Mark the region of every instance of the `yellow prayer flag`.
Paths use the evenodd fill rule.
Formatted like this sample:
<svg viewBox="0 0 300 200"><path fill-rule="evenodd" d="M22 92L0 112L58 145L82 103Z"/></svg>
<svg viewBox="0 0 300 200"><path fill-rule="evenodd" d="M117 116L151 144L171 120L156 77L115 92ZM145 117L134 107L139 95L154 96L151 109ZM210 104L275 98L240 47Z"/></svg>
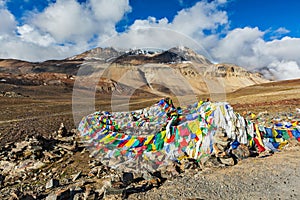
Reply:
<svg viewBox="0 0 300 200"><path fill-rule="evenodd" d="M265 145L263 144L259 130L259 128L257 124L254 124L256 131L256 133L258 141L262 147L263 146Z"/></svg>
<svg viewBox="0 0 300 200"><path fill-rule="evenodd" d="M144 145L150 144L148 143L153 139L154 135L150 135L150 137L149 135L144 143Z"/></svg>
<svg viewBox="0 0 300 200"><path fill-rule="evenodd" d="M131 147L135 141L135 138L133 137L124 145L127 147Z"/></svg>
<svg viewBox="0 0 300 200"><path fill-rule="evenodd" d="M296 124L299 122L296 121L292 123L293 128L294 127L298 125Z"/></svg>
<svg viewBox="0 0 300 200"><path fill-rule="evenodd" d="M107 141L111 136L111 134L106 135L108 136L103 137L100 141L101 142Z"/></svg>
<svg viewBox="0 0 300 200"><path fill-rule="evenodd" d="M279 146L278 148L281 149L287 144L288 144L288 141L286 140L284 141L282 141Z"/></svg>
<svg viewBox="0 0 300 200"><path fill-rule="evenodd" d="M188 126L192 133L196 133L199 128L200 122L197 120L191 122L190 123L189 121Z"/></svg>

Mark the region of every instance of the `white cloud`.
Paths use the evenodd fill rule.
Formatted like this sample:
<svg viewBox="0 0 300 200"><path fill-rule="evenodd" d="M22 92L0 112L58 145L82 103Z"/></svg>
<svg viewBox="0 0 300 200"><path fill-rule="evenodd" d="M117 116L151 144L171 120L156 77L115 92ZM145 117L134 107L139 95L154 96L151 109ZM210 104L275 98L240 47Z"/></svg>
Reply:
<svg viewBox="0 0 300 200"><path fill-rule="evenodd" d="M228 2L227 0L218 0L216 1L220 4L224 4Z"/></svg>
<svg viewBox="0 0 300 200"><path fill-rule="evenodd" d="M285 37L279 40L267 41L263 40L264 33L257 28L252 28L246 27L242 29L238 28L231 31L227 34L225 38L221 39L217 45L212 51L213 56L217 58L220 61L234 63L242 66L248 69L252 70L254 69L262 72L269 78L283 79L300 78L300 70L299 66L300 60L300 56L298 52L300 52L300 38Z"/></svg>
<svg viewBox="0 0 300 200"><path fill-rule="evenodd" d="M91 0L90 3L92 10L95 15L96 19L100 21L104 21L113 23L113 24L119 21L123 18L124 14L131 11L131 7L129 5L129 0L109 0L111 1L103 0Z"/></svg>
<svg viewBox="0 0 300 200"><path fill-rule="evenodd" d="M268 79L269 78L277 80L292 79L300 78L300 68L297 62L293 61L275 61L271 63L267 66L269 73L267 72L264 74L267 76L269 75Z"/></svg>
<svg viewBox="0 0 300 200"><path fill-rule="evenodd" d="M281 38L285 35L286 35L291 32L290 31L290 30L287 29L283 27L281 27L279 28L274 31L269 31L271 36L270 37L271 40L273 40Z"/></svg>
<svg viewBox="0 0 300 200"><path fill-rule="evenodd" d="M274 31L276 34L282 34L280 35L285 34L286 34L290 32L289 30L283 27L281 27Z"/></svg>
<svg viewBox="0 0 300 200"><path fill-rule="evenodd" d="M0 9L2 6L3 8L5 4L5 0L0 0Z"/></svg>
<svg viewBox="0 0 300 200"><path fill-rule="evenodd" d="M295 60L300 63L300 54L299 56L300 48L300 38L297 38L285 37L279 40L275 40L263 43L261 47L260 46L261 53L265 55L269 55L278 59L279 60Z"/></svg>
<svg viewBox="0 0 300 200"><path fill-rule="evenodd" d="M8 36L1 39L0 37L0 41L1 46L0 53L1 57L10 58L16 58L24 60L29 60L40 61L46 54L49 59L54 58L63 58L65 57L61 55L67 55L65 54L69 52L65 52L62 48L53 46L50 46L46 48L42 46L27 42L21 40L16 37L10 37Z"/></svg>
<svg viewBox="0 0 300 200"><path fill-rule="evenodd" d="M213 2L211 3L204 2L206 1L201 1L191 8L182 10L176 15L171 25L173 29L183 32L183 33L188 35L193 36L206 29L209 30L214 30L221 25L224 25L228 23L227 13L225 11L221 11L217 9L219 5Z"/></svg>
<svg viewBox="0 0 300 200"><path fill-rule="evenodd" d="M1 21L0 30L0 34L12 34L16 27L16 23L17 24L14 17L8 10L0 7L0 17Z"/></svg>
<svg viewBox="0 0 300 200"><path fill-rule="evenodd" d="M225 11L219 11L218 8L219 4L215 3L217 2L208 3L204 1L196 3L193 7L179 11L172 22L169 22L166 18L158 19L149 16L147 20L136 20L130 28L132 29L150 27L154 27L169 28L175 31L178 31L191 37L196 37L200 35L201 37L204 35L203 30L209 30L214 31L218 28L228 23L227 15Z"/></svg>
<svg viewBox="0 0 300 200"><path fill-rule="evenodd" d="M202 1L197 3L192 7L188 9L184 9L178 12L173 21L168 21L168 18L157 19L154 17L149 16L147 20L135 20L133 24L129 28L127 32L116 35L108 40L99 42L99 46L115 46L121 48L144 48L146 47L167 49L176 46L187 46L194 49L208 57L211 58L209 54L205 49L208 49L215 45L218 39L217 29L221 28L225 28L228 23L228 20L226 12L218 10L219 3L215 1L209 3ZM205 30L209 30L214 33L206 37L204 33Z"/></svg>
<svg viewBox="0 0 300 200"><path fill-rule="evenodd" d="M48 8L46 8L44 12L35 14L29 19L29 23L31 23L41 30L50 34L54 37L57 42L73 41L80 40L88 40L95 33L94 26L94 20L90 17L91 13L76 1L74 0L58 0L55 4L51 4Z"/></svg>
<svg viewBox="0 0 300 200"><path fill-rule="evenodd" d="M131 10L128 0L115 0L111 1L99 0L95 1L91 0L84 3L80 3L75 0L58 0L51 4L40 13L36 10L23 16L24 23L18 26L10 12L5 7L5 2L1 0L0 15L1 19L0 34L0 57L4 58L6 57L23 59L35 61L57 58L64 58L79 53L96 46L97 38L101 39L105 39L116 33L115 29L115 25L125 14ZM11 34L13 30L18 34ZM21 52L23 47L23 53L19 53L20 49ZM14 51L17 47L18 51ZM3 34L10 34L9 36Z"/></svg>
<svg viewBox="0 0 300 200"><path fill-rule="evenodd" d="M132 27L129 32L116 35L117 36L107 39L109 40L104 41L99 45L104 46L112 46L123 49L134 48L148 48L167 49L171 47L178 46L191 46L196 47L197 43L189 37L179 32L167 28L156 26L158 27Z"/></svg>
<svg viewBox="0 0 300 200"><path fill-rule="evenodd" d="M47 33L43 35L42 36L40 32L29 25L27 24L24 25L17 28L20 35L20 37L23 41L39 45L43 47L45 47L50 46L50 45L55 43L54 37L53 39L50 35L50 34Z"/></svg>
<svg viewBox="0 0 300 200"><path fill-rule="evenodd" d="M238 28L231 31L226 35L226 37L219 41L219 42L216 47L212 50L212 53L216 59L224 62L228 62L241 64L245 66L248 66L252 64L252 57L255 56L255 50L254 48L255 44L260 42L264 33L260 31L257 27L253 28L246 27L244 28Z"/></svg>
<svg viewBox="0 0 300 200"><path fill-rule="evenodd" d="M131 11L128 0L112 0L108 1L102 0L90 0L89 2L81 4L75 0L59 0L55 3L50 5L41 13L35 13L28 16L28 23L31 23L41 30L50 34L54 37L57 42L68 42L87 41L97 35L103 36L104 35L110 35L115 34L115 24L122 19L125 13Z"/></svg>
<svg viewBox="0 0 300 200"><path fill-rule="evenodd" d="M209 53L204 50L210 48L218 41L218 35L215 31L221 27L226 27L228 20L226 12L218 10L218 6L226 1L214 1L210 3L203 1L196 3L193 7L179 11L173 21L169 22L167 18L157 19L151 16L146 20L137 20L129 27L127 32L119 34L115 31L115 25L126 13L132 11L128 0L114 0L110 1L100 0L91 0L86 3L81 4L74 0L59 0L55 3L52 3L41 13L36 12L27 14L25 18L25 24L17 28L18 37L22 41L29 44L31 43L38 46L51 47L57 44L65 44L69 49L71 44L76 49L83 49L75 47L90 47L97 46L97 43L87 41L98 41L98 45L106 44L109 46L117 46L125 48L141 47L170 48L174 46L183 45L192 47L210 58ZM204 30L210 30L214 34L207 36L204 34ZM49 58L45 55L38 60ZM15 37L14 41L18 41Z"/></svg>

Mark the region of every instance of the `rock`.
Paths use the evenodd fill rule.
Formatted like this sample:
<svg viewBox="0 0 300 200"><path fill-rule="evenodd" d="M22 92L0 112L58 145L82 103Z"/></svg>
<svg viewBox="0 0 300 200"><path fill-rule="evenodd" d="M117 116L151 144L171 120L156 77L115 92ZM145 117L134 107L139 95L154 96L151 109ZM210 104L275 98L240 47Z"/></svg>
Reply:
<svg viewBox="0 0 300 200"><path fill-rule="evenodd" d="M61 155L58 155L52 152L44 151L43 153L45 157L45 160L54 160L58 158L61 158Z"/></svg>
<svg viewBox="0 0 300 200"><path fill-rule="evenodd" d="M240 144L236 149L232 150L232 154L234 154L238 160L241 160L246 158L250 156L250 152L247 146L243 144Z"/></svg>
<svg viewBox="0 0 300 200"><path fill-rule="evenodd" d="M94 192L94 190L92 188L88 187L86 187L86 190L84 194L84 198L85 200L90 199L95 199Z"/></svg>
<svg viewBox="0 0 300 200"><path fill-rule="evenodd" d="M71 180L67 178L64 178L60 180L60 184L62 185L66 185L70 183Z"/></svg>
<svg viewBox="0 0 300 200"><path fill-rule="evenodd" d="M4 184L5 176L1 174L0 175L0 186L3 186Z"/></svg>
<svg viewBox="0 0 300 200"><path fill-rule="evenodd" d="M56 187L59 185L59 181L55 179L52 179L46 183L46 189L48 189Z"/></svg>
<svg viewBox="0 0 300 200"><path fill-rule="evenodd" d="M71 193L78 193L83 192L83 190L80 186L76 186L71 188L70 189Z"/></svg>
<svg viewBox="0 0 300 200"><path fill-rule="evenodd" d="M12 91L8 91L8 92L1 91L0 94L0 96L12 98L20 97L24 97L21 93L17 93Z"/></svg>
<svg viewBox="0 0 300 200"><path fill-rule="evenodd" d="M98 188L95 188L95 192L100 196L104 196L106 192L107 188L111 188L112 186L111 180L107 179L103 181L102 184L103 184L101 187L100 183L98 186L97 184Z"/></svg>
<svg viewBox="0 0 300 200"><path fill-rule="evenodd" d="M111 188L107 188L106 191L106 195L120 195L124 193L125 189L121 189Z"/></svg>
<svg viewBox="0 0 300 200"><path fill-rule="evenodd" d="M11 200L19 200L18 196L19 195L14 192L12 192L10 199ZM16 192L19 193L19 191Z"/></svg>
<svg viewBox="0 0 300 200"><path fill-rule="evenodd" d="M57 132L59 137L66 137L68 132L67 131L67 130L63 123L61 123L59 130Z"/></svg>
<svg viewBox="0 0 300 200"><path fill-rule="evenodd" d="M18 196L20 198L18 199L27 200L32 200L36 199L36 196L32 194L30 194L26 192Z"/></svg>
<svg viewBox="0 0 300 200"><path fill-rule="evenodd" d="M102 165L101 164L101 161L94 159L90 161L89 166L92 168L98 166Z"/></svg>
<svg viewBox="0 0 300 200"><path fill-rule="evenodd" d="M200 168L199 164L196 160L192 159L188 158L190 159L184 159L181 161L181 165L180 167L182 171L185 171L187 169L196 169Z"/></svg>
<svg viewBox="0 0 300 200"><path fill-rule="evenodd" d="M151 180L153 178L151 174L147 171L146 171L142 173L142 178L146 180Z"/></svg>
<svg viewBox="0 0 300 200"><path fill-rule="evenodd" d="M92 193L87 196L87 195L84 196L84 200L93 200L98 199L96 193Z"/></svg>
<svg viewBox="0 0 300 200"><path fill-rule="evenodd" d="M231 158L219 158L221 163L226 165L229 166L233 166L235 163L234 159L230 157Z"/></svg>
<svg viewBox="0 0 300 200"><path fill-rule="evenodd" d="M75 175L74 176L72 180L73 182L77 180L81 175L82 172L81 171L79 172Z"/></svg>
<svg viewBox="0 0 300 200"><path fill-rule="evenodd" d="M71 147L71 145L59 144L57 146L62 148L68 151L76 151L77 149L77 145L76 140Z"/></svg>
<svg viewBox="0 0 300 200"><path fill-rule="evenodd" d="M46 200L57 200L57 197L55 193L53 193L49 194L46 198Z"/></svg>
<svg viewBox="0 0 300 200"><path fill-rule="evenodd" d="M58 200L69 199L71 198L71 194L69 189L64 189L60 190L56 192L54 192L50 194L46 197L46 200Z"/></svg>
<svg viewBox="0 0 300 200"><path fill-rule="evenodd" d="M11 153L16 154L19 152L22 152L25 148L29 146L29 142L27 141L21 141L23 142L15 143L16 147L14 148L12 148Z"/></svg>
<svg viewBox="0 0 300 200"><path fill-rule="evenodd" d="M64 189L60 190L57 192L56 193L60 200L61 199L68 199L72 196L71 195L69 188L68 189Z"/></svg>
<svg viewBox="0 0 300 200"><path fill-rule="evenodd" d="M221 167L222 165L218 158L214 156L210 155L212 156L207 156L207 158L202 160L201 163L202 161L202 166L207 167L205 168L214 167Z"/></svg>
<svg viewBox="0 0 300 200"><path fill-rule="evenodd" d="M5 174L12 173L12 170L13 172L16 166L16 163L7 161L0 161L0 167L2 174Z"/></svg>
<svg viewBox="0 0 300 200"><path fill-rule="evenodd" d="M90 176L96 176L99 170L99 168L97 167L93 167L88 174Z"/></svg>
<svg viewBox="0 0 300 200"><path fill-rule="evenodd" d="M218 128L218 129L213 137L214 144L213 145L213 149L216 156L217 157L224 157L226 155L225 151L229 148L230 142L229 138L227 136L226 131L222 128Z"/></svg>
<svg viewBox="0 0 300 200"><path fill-rule="evenodd" d="M84 197L82 193L77 193L73 196L73 200L80 200L84 199Z"/></svg>
<svg viewBox="0 0 300 200"><path fill-rule="evenodd" d="M43 168L45 165L46 164L40 161L38 161L36 162L31 166L28 167L29 170L34 170Z"/></svg>
<svg viewBox="0 0 300 200"><path fill-rule="evenodd" d="M33 159L26 159L26 160L19 162L19 164L12 170L14 171L18 173L19 173L30 170L35 170L43 168L45 165L46 164L40 161L37 161Z"/></svg>
<svg viewBox="0 0 300 200"><path fill-rule="evenodd" d="M124 184L124 185L128 185L133 182L134 178L133 173L128 172L124 172L123 174L122 181Z"/></svg>

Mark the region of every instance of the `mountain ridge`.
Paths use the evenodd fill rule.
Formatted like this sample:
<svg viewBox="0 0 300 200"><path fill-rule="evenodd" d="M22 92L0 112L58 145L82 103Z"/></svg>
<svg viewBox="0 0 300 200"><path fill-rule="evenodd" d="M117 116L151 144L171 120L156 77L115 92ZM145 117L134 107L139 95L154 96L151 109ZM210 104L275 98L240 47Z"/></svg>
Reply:
<svg viewBox="0 0 300 200"><path fill-rule="evenodd" d="M47 84L62 85L72 87L78 77L86 77L85 81L96 78L94 74L102 74L101 77L104 82L99 81L97 88L101 88L101 91L115 91L119 88L129 87L132 91L136 87L142 87L146 91L152 93L157 93L167 95L171 91L166 88L176 90L183 95L191 92L198 94L212 92L230 92L251 85L268 82L261 74L249 72L243 68L233 64L214 64L205 57L186 47L174 47L167 50L136 49L124 50L119 51L111 47L105 48L98 47L74 56L61 60L50 60L42 62L30 62L11 59L0 59L0 77L1 83L36 85L43 85ZM155 88L165 88L163 91L169 91L166 93L161 93L161 91L155 91ZM81 83L89 85L86 81ZM114 84L106 84L109 82L114 82ZM218 87L216 91L212 87ZM118 88L118 83L122 86Z"/></svg>

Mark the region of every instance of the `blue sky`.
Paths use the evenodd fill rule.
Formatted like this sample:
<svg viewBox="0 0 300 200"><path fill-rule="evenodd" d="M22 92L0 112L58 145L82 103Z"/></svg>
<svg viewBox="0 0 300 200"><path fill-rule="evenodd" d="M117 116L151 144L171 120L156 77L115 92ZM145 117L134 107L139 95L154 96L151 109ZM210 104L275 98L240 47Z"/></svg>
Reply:
<svg viewBox="0 0 300 200"><path fill-rule="evenodd" d="M34 61L40 61L50 59L62 59L99 46L113 46L117 48L130 48L149 47L166 49L175 46L182 45L191 47L200 46L204 55L217 62L229 62L241 65L249 69L269 69L264 75L269 76L271 71L279 79L300 78L300 55L295 52L300 52L300 1L296 0L182 0L59 0L0 0L0 53L0 58L13 58Z"/></svg>
<svg viewBox="0 0 300 200"><path fill-rule="evenodd" d="M272 31L274 31L281 27L286 28L289 32L287 35L295 37L300 37L300 15L299 11L300 7L300 1L294 0L231 0L228 4L224 5L222 9L226 10L230 19L230 27L231 29L248 26L253 27L258 27L262 30L269 30L271 33L266 35L266 39L272 36ZM129 3L132 8L132 11L125 15L123 19L116 24L116 29L119 33L125 31L127 27L133 24L136 19L147 19L150 15L159 19L165 17L171 22L178 11L191 7L196 4L200 0L169 0L165 1L157 0L130 0ZM29 11L37 10L41 12L51 3L55 3L55 0L9 0L6 4L8 9L15 17L18 22L22 25L22 17ZM79 0L78 3L86 3L86 0Z"/></svg>
<svg viewBox="0 0 300 200"><path fill-rule="evenodd" d="M287 35L295 37L300 37L300 24L299 15L300 1L296 0L286 0L288 1L280 0L238 0L230 2L227 8L229 16L231 20L231 26L232 28L249 26L253 27L257 26L262 30L268 30L272 31L276 30L281 27L283 27L290 31Z"/></svg>
<svg viewBox="0 0 300 200"><path fill-rule="evenodd" d="M285 0L232 0L222 8L227 11L230 19L230 27L231 29L248 26L253 27L258 27L262 30L267 30L274 31L281 27L284 27L290 31L288 35L296 37L300 37L300 15L299 11L300 7L300 1L292 0L287 1ZM131 13L119 23L117 28L121 31L125 30L123 26L132 24L135 19L147 19L148 16L152 16L159 18L167 17L171 21L179 10L193 6L193 5L199 1L191 0L184 1L172 0L165 1L157 0L133 0L129 2L133 9ZM265 37L268 39L273 35L271 33Z"/></svg>

